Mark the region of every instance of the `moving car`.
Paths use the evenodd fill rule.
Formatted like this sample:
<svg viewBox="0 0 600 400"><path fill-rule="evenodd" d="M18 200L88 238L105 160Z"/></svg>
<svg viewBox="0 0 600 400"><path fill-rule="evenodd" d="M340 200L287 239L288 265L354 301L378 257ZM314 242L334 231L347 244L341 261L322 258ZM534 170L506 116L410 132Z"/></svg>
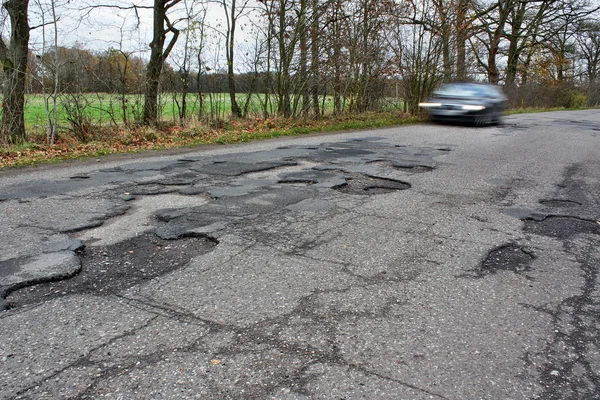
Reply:
<svg viewBox="0 0 600 400"><path fill-rule="evenodd" d="M502 116L507 104L507 99L503 92L497 85L482 83L450 83L442 86L434 92L432 97L426 102L420 103L419 106L427 109L431 121L436 122L448 122L452 121L473 123L477 126L484 126L501 123Z"/></svg>

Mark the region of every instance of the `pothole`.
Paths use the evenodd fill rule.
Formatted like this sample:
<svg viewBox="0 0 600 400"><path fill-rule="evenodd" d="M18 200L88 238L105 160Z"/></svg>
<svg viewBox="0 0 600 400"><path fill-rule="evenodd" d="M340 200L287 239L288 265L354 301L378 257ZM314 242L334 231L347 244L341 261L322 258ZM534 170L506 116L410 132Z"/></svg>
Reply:
<svg viewBox="0 0 600 400"><path fill-rule="evenodd" d="M546 199L544 200L540 200L539 203L549 207L558 208L564 208L577 207L582 205L581 203L576 201L565 199Z"/></svg>
<svg viewBox="0 0 600 400"><path fill-rule="evenodd" d="M416 173L421 173L430 172L434 170L434 167L425 165L417 165L403 164L405 165L398 164L394 164L394 167L398 169L405 170Z"/></svg>
<svg viewBox="0 0 600 400"><path fill-rule="evenodd" d="M487 256L481 264L480 271L480 277L490 274L494 274L500 271L511 271L518 274L519 273L530 271L532 262L537 258L533 252L529 249L516 244L510 243L498 247L489 252Z"/></svg>
<svg viewBox="0 0 600 400"><path fill-rule="evenodd" d="M176 270L188 264L192 258L212 251L217 243L209 238L185 238L174 241L160 239L153 234L148 234L107 246L88 247L79 252L82 263L81 272L73 278L61 281L44 283L18 290L10 294L6 299L11 307L19 307L24 305L37 303L64 296L85 293L92 293L98 295L104 295L113 294L149 280Z"/></svg>
<svg viewBox="0 0 600 400"><path fill-rule="evenodd" d="M345 175L346 183L332 188L338 191L347 194L372 195L383 194L401 190L405 190L411 187L409 183L397 180L386 178L377 177L361 174L354 173Z"/></svg>
<svg viewBox="0 0 600 400"><path fill-rule="evenodd" d="M525 225L524 230L527 232L534 233L539 235L563 239L567 239L578 234L600 234L600 222L587 220L575 217L565 216L549 216L540 221L535 221L531 219L525 220Z"/></svg>
<svg viewBox="0 0 600 400"><path fill-rule="evenodd" d="M367 164L380 164L404 171L415 173L422 173L434 171L435 167L430 165L420 164L408 161L391 161L383 159L381 160L376 160L368 161Z"/></svg>
<svg viewBox="0 0 600 400"><path fill-rule="evenodd" d="M206 199L198 197L173 194L164 194L166 195L149 196L141 198L132 202L132 206L130 210L127 214L112 219L98 227L81 233L77 237L84 241L92 241L87 246L108 246L136 236L153 229L151 218L156 211L163 209L194 207L203 205L208 202Z"/></svg>

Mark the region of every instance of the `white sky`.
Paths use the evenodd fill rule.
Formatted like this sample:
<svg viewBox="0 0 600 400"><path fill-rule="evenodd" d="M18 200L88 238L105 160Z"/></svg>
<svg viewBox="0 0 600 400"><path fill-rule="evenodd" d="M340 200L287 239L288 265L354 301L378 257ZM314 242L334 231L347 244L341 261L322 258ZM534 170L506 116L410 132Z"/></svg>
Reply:
<svg viewBox="0 0 600 400"><path fill-rule="evenodd" d="M121 48L126 51L145 50L148 46L151 30L152 14L150 10L139 9L140 25L136 29L137 19L133 10L120 10L108 8L98 8L91 10L79 10L87 4L93 2L72 0L69 5L63 0L57 8L58 24L58 35L59 45L69 47L79 43L86 49L95 50L102 50L110 48ZM48 0L32 0L29 7L30 25L34 26L42 22L41 12L43 12L46 22L52 21L52 16L47 7ZM42 48L42 28L31 31L30 46L33 50ZM46 26L45 31L47 35L46 39L52 45L54 26ZM95 4L117 4L117 2L111 1L102 2L102 0ZM141 3L151 3L151 1L142 0ZM43 11L40 11L40 2L42 2ZM126 2L119 2L123 6Z"/></svg>
<svg viewBox="0 0 600 400"><path fill-rule="evenodd" d="M55 0L57 6L56 11L58 18L59 46L69 47L79 44L85 49L102 51L111 48L121 49L144 57L148 55L152 32L152 9L125 10L106 7L90 9L90 6L106 5L129 6L134 3L141 6L152 6L154 0ZM29 7L29 18L31 27L42 24L43 19L47 23L52 22L52 15L50 7L51 0L31 0ZM208 29L208 41L217 42L219 25L223 25L224 15L220 6L213 3L208 5L207 16L205 22L216 29ZM30 48L35 52L42 52L44 28L39 28L31 31ZM184 0L168 12L172 22L185 15L185 7L201 1ZM53 45L54 26L50 25L45 28L47 48ZM236 33L239 39L243 39L242 23ZM186 21L176 25L180 30L185 27ZM179 38L178 43L183 44L183 31ZM217 56L218 60L214 64L225 63ZM214 65L213 69L217 69L223 65ZM171 55L176 56L178 51L174 50ZM196 10L200 9L200 5L195 5Z"/></svg>

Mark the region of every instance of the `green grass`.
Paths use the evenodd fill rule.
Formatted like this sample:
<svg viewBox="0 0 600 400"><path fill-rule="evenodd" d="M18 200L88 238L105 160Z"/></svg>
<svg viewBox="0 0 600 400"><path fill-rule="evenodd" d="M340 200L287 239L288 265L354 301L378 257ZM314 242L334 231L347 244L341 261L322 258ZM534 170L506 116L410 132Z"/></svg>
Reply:
<svg viewBox="0 0 600 400"><path fill-rule="evenodd" d="M69 126L67 108L78 112L78 115L95 125L103 125L113 123L133 122L141 118L143 111L143 96L133 94L122 96L117 94L95 93L73 95L64 93L57 99L57 117L59 126L64 127ZM228 120L231 115L231 106L228 93L214 93L204 94L202 110L200 108L200 99L198 94L191 93L187 95L187 117L202 115L211 117L215 120ZM47 117L44 96L40 94L31 94L26 96L25 117L27 131L44 132L47 122ZM168 93L161 95L159 99L159 112L161 120L178 122L179 118L178 100L181 103L181 95ZM249 103L248 110L248 116L261 116L263 111L264 94L253 94ZM402 103L395 99L389 99L384 106L385 111L401 111ZM333 110L333 99L327 96L321 105L325 107L325 113L330 114ZM237 100L241 108L246 104L247 95L238 93ZM272 114L275 112L276 98L272 95L268 108Z"/></svg>
<svg viewBox="0 0 600 400"><path fill-rule="evenodd" d="M117 94L95 93L75 95L65 94L60 96L57 102L57 119L60 126L68 125L67 107L78 112L93 124L102 125L112 123L122 124L126 119L129 123L141 119L143 111L143 96L132 94L123 97ZM200 114L211 116L215 119L229 119L231 114L231 106L228 93L212 93L202 96L203 102L202 111L200 107L200 97L196 94L187 94L187 116L196 116ZM43 94L31 94L26 96L25 117L26 128L30 130L45 129L47 122L47 115ZM179 117L179 109L178 105L181 101L181 96L176 94L162 94L159 99L159 113L162 121L177 121ZM259 95L254 94L251 98L248 108L249 115L258 115L262 113L262 104ZM238 93L237 100L241 107L246 103L247 95Z"/></svg>

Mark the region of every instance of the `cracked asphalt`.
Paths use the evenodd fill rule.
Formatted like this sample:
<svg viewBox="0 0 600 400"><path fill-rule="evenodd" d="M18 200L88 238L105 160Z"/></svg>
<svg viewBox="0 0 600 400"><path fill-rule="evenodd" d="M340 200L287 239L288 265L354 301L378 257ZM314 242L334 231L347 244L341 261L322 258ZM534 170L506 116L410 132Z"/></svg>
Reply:
<svg viewBox="0 0 600 400"><path fill-rule="evenodd" d="M315 135L242 144L69 163L0 172L0 399L600 399L600 110L513 115L502 126L485 128L423 125L326 135Z"/></svg>

